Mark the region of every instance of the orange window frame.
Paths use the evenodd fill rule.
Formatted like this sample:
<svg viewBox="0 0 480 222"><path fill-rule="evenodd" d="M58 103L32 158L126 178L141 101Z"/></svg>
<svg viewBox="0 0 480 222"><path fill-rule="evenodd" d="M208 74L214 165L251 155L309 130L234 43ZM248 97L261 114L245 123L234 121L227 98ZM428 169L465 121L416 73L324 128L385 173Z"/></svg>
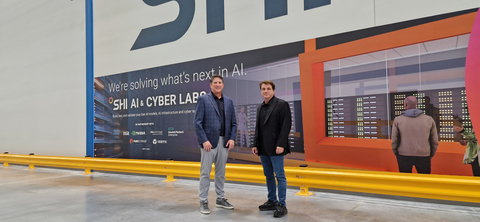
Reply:
<svg viewBox="0 0 480 222"><path fill-rule="evenodd" d="M315 39L305 40L305 53L299 55L302 103L305 149L305 161L367 169L398 172L396 160L391 148L390 140L384 139L331 138L326 136L325 107L324 62L389 49L440 39L470 33L477 13L475 12L399 30L362 39L316 50L315 45ZM471 168L462 164L463 155L465 148L458 143L440 142L436 156L432 160L432 173L452 175L471 175Z"/></svg>

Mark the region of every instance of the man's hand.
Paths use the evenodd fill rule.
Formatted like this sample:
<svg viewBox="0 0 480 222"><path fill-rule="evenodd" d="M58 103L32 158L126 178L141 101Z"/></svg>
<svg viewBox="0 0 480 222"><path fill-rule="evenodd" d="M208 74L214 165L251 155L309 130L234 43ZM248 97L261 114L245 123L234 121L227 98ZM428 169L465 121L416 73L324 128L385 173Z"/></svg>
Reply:
<svg viewBox="0 0 480 222"><path fill-rule="evenodd" d="M276 153L279 154L283 153L284 152L284 148L280 147L277 146L276 149Z"/></svg>
<svg viewBox="0 0 480 222"><path fill-rule="evenodd" d="M453 126L454 132L455 130L458 134L459 133L465 128L462 126Z"/></svg>
<svg viewBox="0 0 480 222"><path fill-rule="evenodd" d="M207 141L203 143L203 146L204 150L208 152L211 151L212 146L210 142L208 141Z"/></svg>
<svg viewBox="0 0 480 222"><path fill-rule="evenodd" d="M227 142L227 146L228 150L232 149L234 147L235 141L234 140L230 140Z"/></svg>
<svg viewBox="0 0 480 222"><path fill-rule="evenodd" d="M258 152L257 147L253 147L252 149L252 153L255 155L258 155Z"/></svg>
<svg viewBox="0 0 480 222"><path fill-rule="evenodd" d="M460 144L464 146L468 145L467 144L467 141L465 140L459 140Z"/></svg>

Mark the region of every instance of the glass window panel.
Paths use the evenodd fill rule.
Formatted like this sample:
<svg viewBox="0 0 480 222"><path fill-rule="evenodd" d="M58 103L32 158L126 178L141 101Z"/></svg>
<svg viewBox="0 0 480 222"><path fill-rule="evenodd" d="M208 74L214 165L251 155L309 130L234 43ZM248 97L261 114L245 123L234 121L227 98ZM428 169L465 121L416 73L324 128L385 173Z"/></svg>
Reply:
<svg viewBox="0 0 480 222"><path fill-rule="evenodd" d="M299 63L298 57L292 58L252 67L246 67L244 70L244 75L225 78L225 84L224 92L229 95L234 95L236 99L234 100L237 116L245 114L246 118L238 119L238 126L242 125L241 121L247 121L247 133L237 133L236 147L229 152L251 153L251 149L247 149L247 147L252 147L257 117L257 109L264 100L261 95L259 83L265 80L271 80L275 85L275 96L284 100L289 103L292 116L292 127L290 131L289 139L291 154L286 158L299 159L304 159L303 125L301 105L300 78ZM227 89L227 82L229 87Z"/></svg>
<svg viewBox="0 0 480 222"><path fill-rule="evenodd" d="M404 111L403 104L404 97L412 95L417 97L418 104L417 108L423 110L425 114L432 116L437 124L437 130L441 141L452 142L458 140L459 136L453 132L452 126L462 123L466 126L471 125L466 105L465 86L465 61L469 37L469 34L441 39L364 54L332 61L328 61L324 63L327 129L327 136L334 137L351 137L377 139L390 138L390 132L393 119Z"/></svg>

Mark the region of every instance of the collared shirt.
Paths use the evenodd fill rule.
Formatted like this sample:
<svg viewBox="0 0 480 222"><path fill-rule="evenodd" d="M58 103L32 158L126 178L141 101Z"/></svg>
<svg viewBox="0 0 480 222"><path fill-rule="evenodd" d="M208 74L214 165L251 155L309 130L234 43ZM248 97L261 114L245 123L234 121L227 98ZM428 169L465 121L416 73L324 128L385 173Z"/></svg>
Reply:
<svg viewBox="0 0 480 222"><path fill-rule="evenodd" d="M225 115L224 104L223 93L221 97L222 98L219 98L211 92L217 104L220 115L220 122L221 126L220 131L220 136L225 136Z"/></svg>
<svg viewBox="0 0 480 222"><path fill-rule="evenodd" d="M270 110L272 102L273 102L275 96L273 96L266 105L264 101L261 105L260 112L258 118L259 119L258 126L258 139L259 137L258 144L258 148L261 149L260 153L264 153L263 150L264 152L263 135L264 131L263 129L264 123L267 118L267 115Z"/></svg>

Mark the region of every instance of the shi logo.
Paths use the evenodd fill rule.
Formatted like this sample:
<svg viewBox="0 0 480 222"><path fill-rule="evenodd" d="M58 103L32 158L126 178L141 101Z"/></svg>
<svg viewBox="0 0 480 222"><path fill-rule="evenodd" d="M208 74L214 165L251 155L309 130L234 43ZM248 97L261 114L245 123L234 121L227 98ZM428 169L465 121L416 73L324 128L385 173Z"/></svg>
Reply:
<svg viewBox="0 0 480 222"><path fill-rule="evenodd" d="M149 6L156 7L172 1L176 2L179 7L179 13L176 19L170 22L149 27L141 30L131 49L134 50L172 42L182 38L191 26L194 16L196 7L195 0L143 0L143 2ZM225 0L206 0L206 29L207 34L225 30ZM287 0L264 0L265 15L265 20L272 19L283 16L288 15ZM304 6L304 11L332 4L330 0L303 0Z"/></svg>

